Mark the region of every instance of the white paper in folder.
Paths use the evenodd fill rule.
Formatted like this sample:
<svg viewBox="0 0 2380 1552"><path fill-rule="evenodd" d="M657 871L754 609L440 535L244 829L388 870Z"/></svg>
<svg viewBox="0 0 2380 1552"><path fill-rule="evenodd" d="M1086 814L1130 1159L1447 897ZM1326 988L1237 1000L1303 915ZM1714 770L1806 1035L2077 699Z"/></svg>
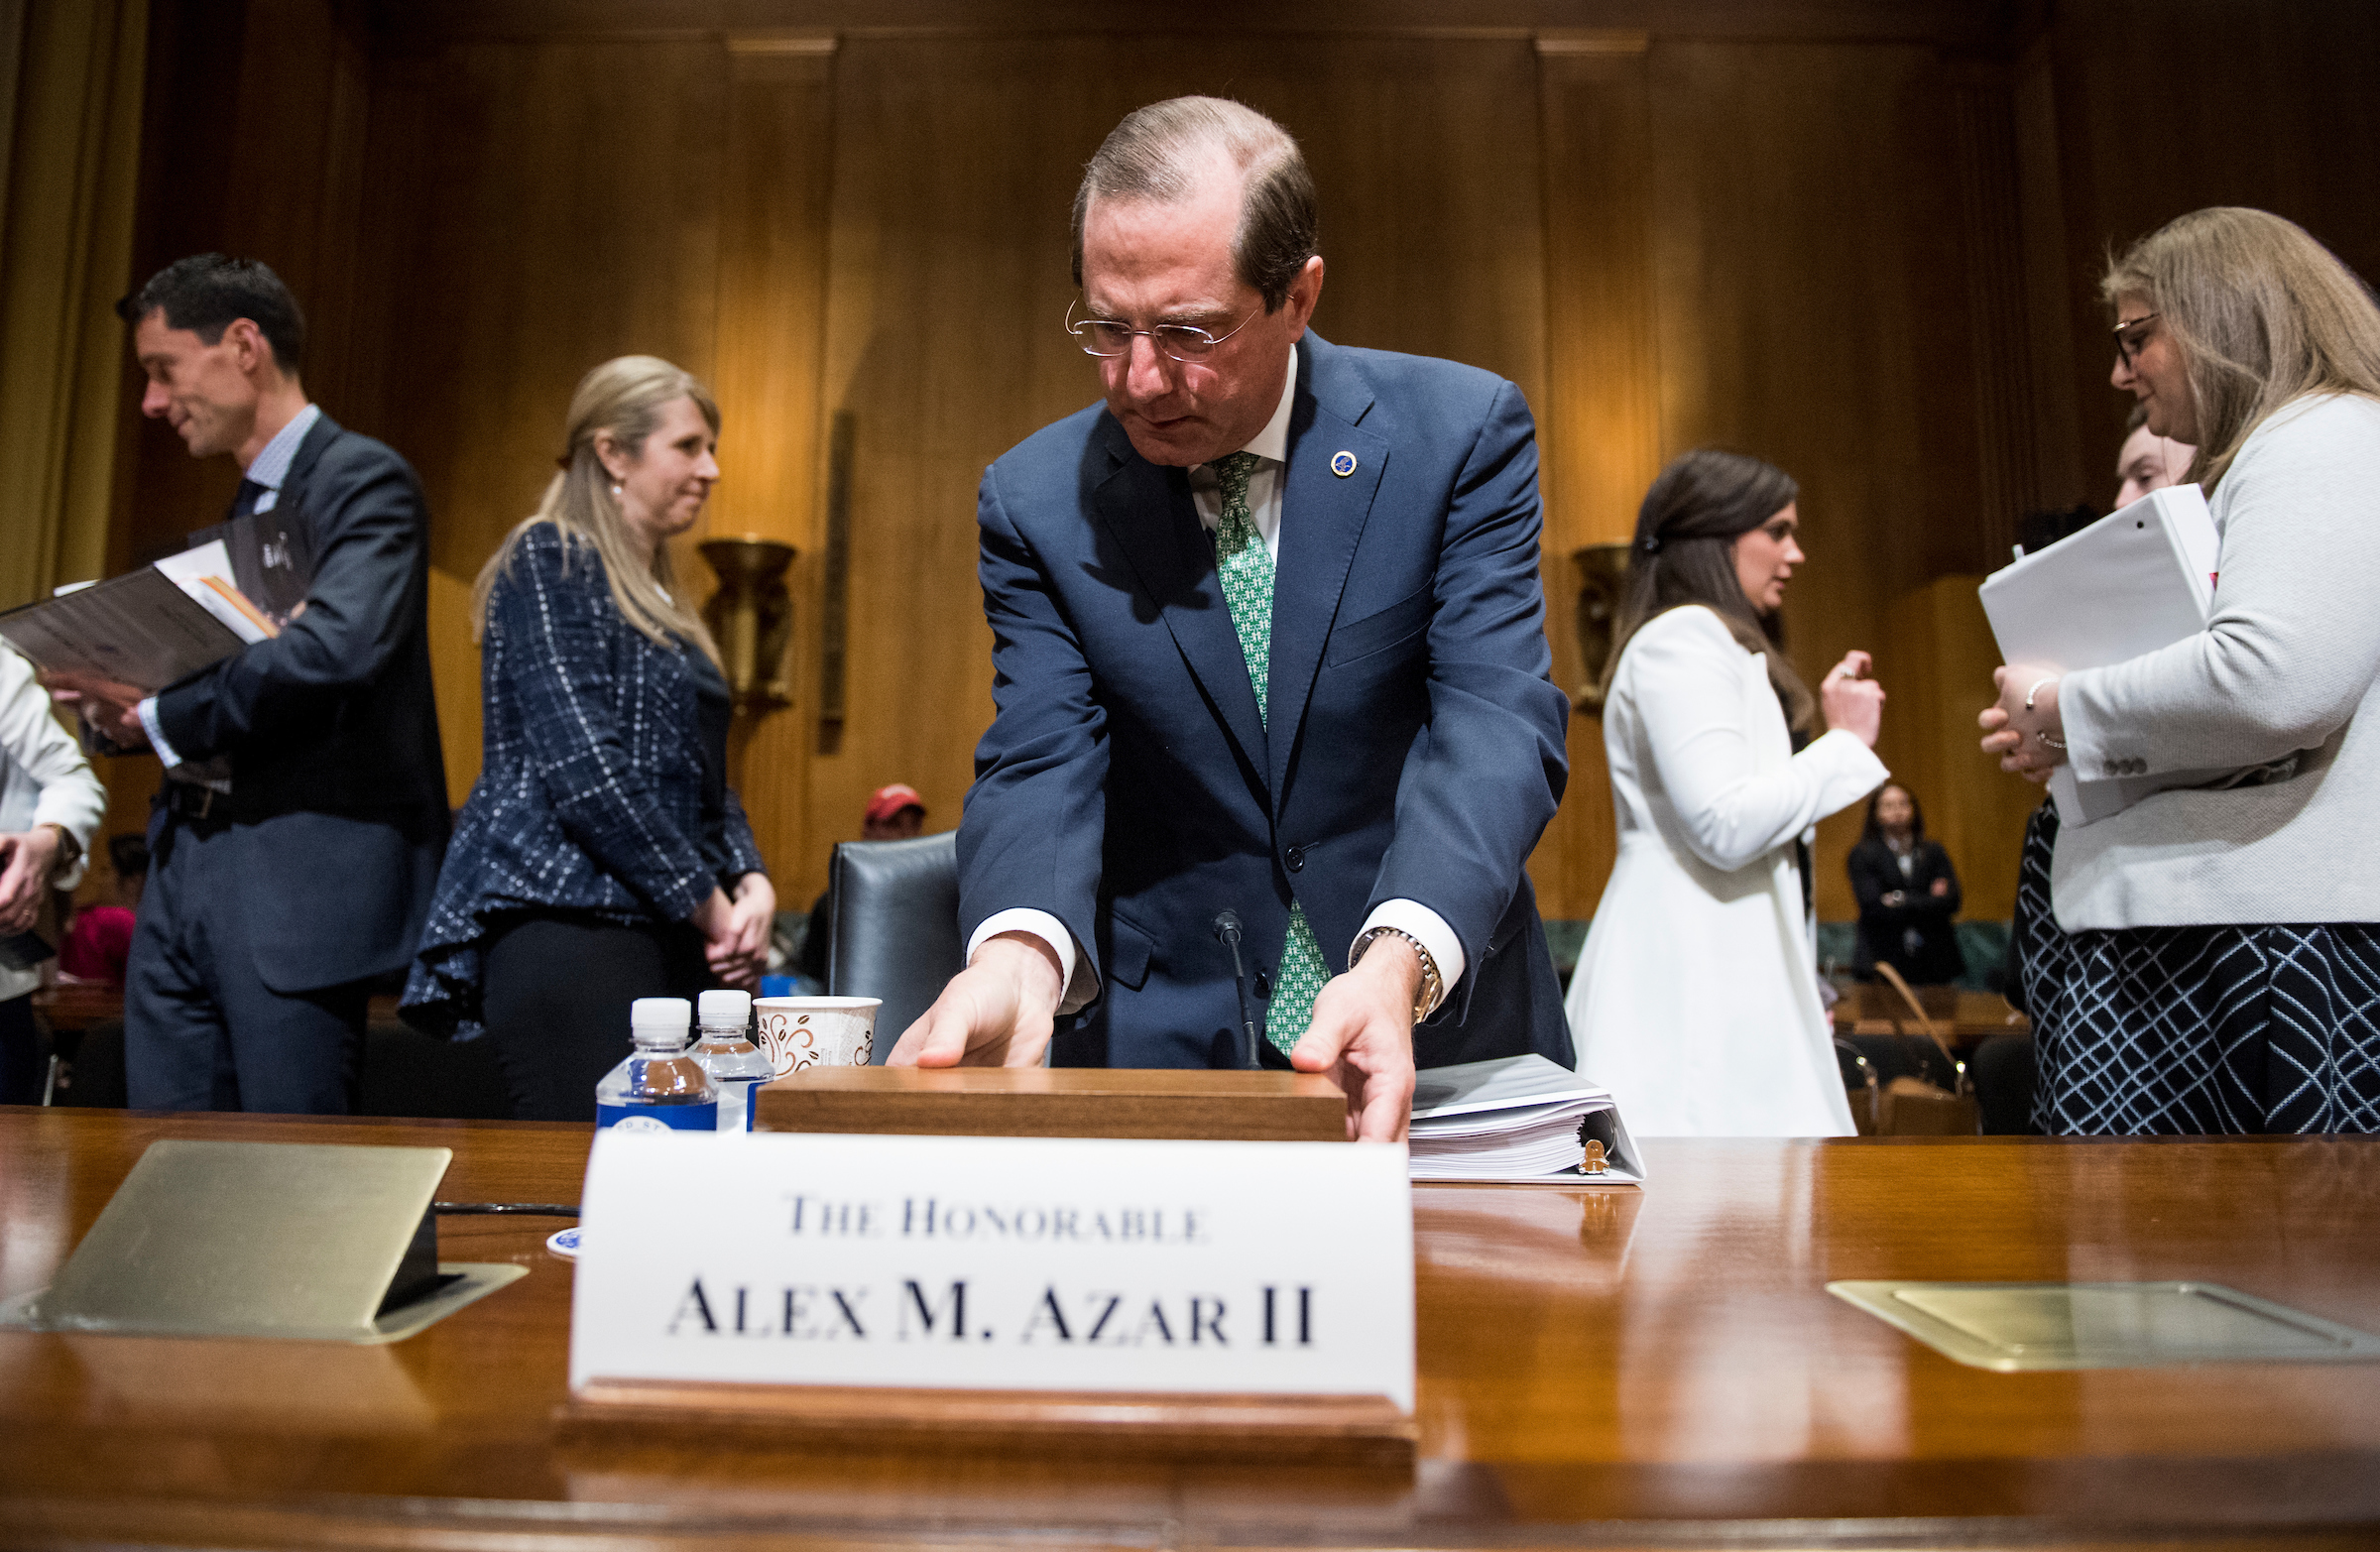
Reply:
<svg viewBox="0 0 2380 1552"><path fill-rule="evenodd" d="M2217 581L2219 539L2199 485L2167 487L1985 578L1979 594L2004 661L2069 671L2128 661L2205 630ZM2170 772L2135 777L2082 780L2071 763L2058 767L2049 784L2063 824L2080 826L2108 817L2161 789L2206 784L2228 774L2222 771Z"/></svg>

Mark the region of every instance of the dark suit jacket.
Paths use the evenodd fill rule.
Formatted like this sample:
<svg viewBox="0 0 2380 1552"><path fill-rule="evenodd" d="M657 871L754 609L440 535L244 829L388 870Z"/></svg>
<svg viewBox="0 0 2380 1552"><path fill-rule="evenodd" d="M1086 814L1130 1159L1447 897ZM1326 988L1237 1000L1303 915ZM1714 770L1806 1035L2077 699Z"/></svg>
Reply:
<svg viewBox="0 0 2380 1552"><path fill-rule="evenodd" d="M261 977L277 991L298 993L399 971L412 958L447 832L445 785L426 643L426 510L415 471L387 445L342 428L324 415L301 440L278 500L311 527L315 571L304 611L280 633L169 686L156 697L159 726L178 757L194 762L228 754L233 771L229 811L253 886L242 897ZM161 811L151 830L162 863L173 829Z"/></svg>
<svg viewBox="0 0 2380 1552"><path fill-rule="evenodd" d="M405 995L405 1016L423 1027L469 1036L480 1032L484 947L502 917L547 910L631 923L684 921L716 888L765 868L740 801L725 782L724 747L706 752L699 701L707 679L723 744L728 687L698 649L663 647L630 625L613 604L603 563L590 545L568 542L550 523L524 534L491 591L483 659L485 749L481 775L466 803Z"/></svg>
<svg viewBox="0 0 2380 1552"><path fill-rule="evenodd" d="M1415 1034L1417 1061L1437 1065L1532 1050L1571 1064L1557 982L1523 865L1565 788L1567 698L1553 686L1542 619L1533 424L1518 390L1489 374L1444 361L1334 347L1309 332L1299 347L1272 618L1266 728L1183 471L1147 464L1102 406L1046 427L992 465L980 489L981 573L995 644L997 717L982 742L959 840L964 931L1003 907L1036 907L1059 917L1091 955L1103 993L1060 1030L1053 1061L1120 1066L1236 1065L1241 1050L1231 957L1211 931L1218 910L1236 908L1260 966L1277 966L1292 902L1300 902L1334 969L1374 904L1411 897L1441 914L1462 941L1468 966L1452 997Z"/></svg>
<svg viewBox="0 0 2380 1552"><path fill-rule="evenodd" d="M1904 879L1895 856L1882 840L1863 840L1850 852L1846 865L1860 914L1852 970L1860 980L1872 979L1877 961L1888 962L1914 985L1943 985L1957 980L1965 970L1953 919L1962 904L1962 892L1946 849L1937 842L1921 840L1916 844L1910 876ZM1884 905L1882 896L1895 891L1905 892L1906 899L1899 905ZM1948 893L1938 896L1930 892L1936 879L1948 881ZM1906 935L1912 929L1919 935L1916 949L1909 948Z"/></svg>

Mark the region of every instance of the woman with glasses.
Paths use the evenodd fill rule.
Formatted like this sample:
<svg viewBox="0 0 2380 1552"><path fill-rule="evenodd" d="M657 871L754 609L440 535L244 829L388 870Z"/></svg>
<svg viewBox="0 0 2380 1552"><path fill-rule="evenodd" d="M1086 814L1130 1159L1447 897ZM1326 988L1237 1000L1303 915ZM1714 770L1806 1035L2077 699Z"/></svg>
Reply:
<svg viewBox="0 0 2380 1552"><path fill-rule="evenodd" d="M712 639L672 573L667 539L693 526L717 477L718 409L700 382L663 360L634 355L604 363L581 380L570 407L564 448L537 512L514 530L479 574L473 602L483 656L485 759L449 849L403 1006L411 1021L492 1042L519 1120L595 1120L595 1084L630 1050L629 1006L639 997L693 997L711 977L747 989L758 981L775 902L742 807L725 778L730 697Z"/></svg>
<svg viewBox="0 0 2380 1552"><path fill-rule="evenodd" d="M2056 921L2032 935L2023 967L2040 1067L2034 1119L2056 1134L2380 1132L2380 877L2365 861L2380 835L2380 309L2359 280L2300 227L2260 210L2212 207L2183 217L2134 244L2102 278L2115 322L2114 385L2134 393L2150 433L2197 446L2189 475L2204 487L2221 539L2212 611L2204 632L2125 663L2062 673L2055 664L2012 664L1995 672L2000 702L1982 713L1983 745L2009 771L2042 781L2064 763L2085 777L2191 773L2194 785L2158 791L2114 816L2058 832L2048 888Z"/></svg>
<svg viewBox="0 0 2380 1552"><path fill-rule="evenodd" d="M1619 835L1618 856L1575 974L1566 1006L1582 1074L1609 1088L1631 1132L1641 1135L1831 1135L1854 1131L1819 990L1809 909L1809 828L1875 789L1888 775L1873 753L1883 696L1856 651L1829 671L1814 698L1782 649L1776 619L1788 577L1805 558L1798 544L1798 485L1782 470L1740 454L1705 449L1685 454L1659 475L1642 503L1606 683L1604 733Z"/></svg>

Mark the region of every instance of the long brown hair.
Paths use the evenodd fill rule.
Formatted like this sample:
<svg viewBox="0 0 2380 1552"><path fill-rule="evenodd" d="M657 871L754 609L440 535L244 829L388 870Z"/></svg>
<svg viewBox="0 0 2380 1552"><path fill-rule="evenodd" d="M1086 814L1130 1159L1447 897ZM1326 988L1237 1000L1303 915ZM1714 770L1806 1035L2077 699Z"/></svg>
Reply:
<svg viewBox="0 0 2380 1552"><path fill-rule="evenodd" d="M1765 657L1767 674L1795 731L1817 732L1817 704L1784 649L1780 622L1755 610L1743 591L1734 566L1733 543L1738 537L1762 526L1798 499L1798 483L1780 468L1744 454L1703 447L1679 456L1655 478L1641 505L1603 686L1606 696L1627 643L1650 620L1678 606L1701 605L1716 612L1744 651Z"/></svg>
<svg viewBox="0 0 2380 1552"><path fill-rule="evenodd" d="M2143 299L2181 350L2198 418L2198 453L2188 474L2211 493L2252 431L2278 410L2309 395L2351 394L2380 400L2380 309L2365 284L2301 227L2269 212L2245 207L2209 207L2176 218L2110 261L2101 282L2102 296L2112 308L2126 296Z"/></svg>
<svg viewBox="0 0 2380 1552"><path fill-rule="evenodd" d="M521 539L537 525L551 523L565 537L589 544L600 559L615 607L630 625L664 648L689 643L718 665L720 655L706 627L675 582L668 544L656 544L650 566L634 553L611 478L597 454L596 437L607 432L615 446L642 452L665 406L679 398L692 398L716 437L722 420L711 394L698 380L665 360L649 356L625 356L600 364L580 380L569 409L561 469L549 482L536 513L514 528L479 574L473 592L474 640L485 639L490 594L497 576L508 571Z"/></svg>

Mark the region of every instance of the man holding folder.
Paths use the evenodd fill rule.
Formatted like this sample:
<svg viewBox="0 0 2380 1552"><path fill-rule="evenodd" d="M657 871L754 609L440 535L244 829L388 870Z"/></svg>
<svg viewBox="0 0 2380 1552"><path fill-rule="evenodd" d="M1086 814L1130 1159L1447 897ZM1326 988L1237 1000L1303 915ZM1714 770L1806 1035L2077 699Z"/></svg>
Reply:
<svg viewBox="0 0 2380 1552"><path fill-rule="evenodd" d="M448 812L426 646L425 508L414 471L386 445L341 428L307 400L298 375L305 325L294 297L264 264L204 254L170 265L119 305L148 381L143 413L171 423L195 457L232 456L245 475L231 516L277 512L303 528L314 569L303 600L280 632L151 694L96 680L57 678L106 748L155 750L168 769L149 826L153 865L126 970L126 1063L134 1107L346 1114L353 1109L367 998L376 979L403 969L413 953L444 844Z"/></svg>

